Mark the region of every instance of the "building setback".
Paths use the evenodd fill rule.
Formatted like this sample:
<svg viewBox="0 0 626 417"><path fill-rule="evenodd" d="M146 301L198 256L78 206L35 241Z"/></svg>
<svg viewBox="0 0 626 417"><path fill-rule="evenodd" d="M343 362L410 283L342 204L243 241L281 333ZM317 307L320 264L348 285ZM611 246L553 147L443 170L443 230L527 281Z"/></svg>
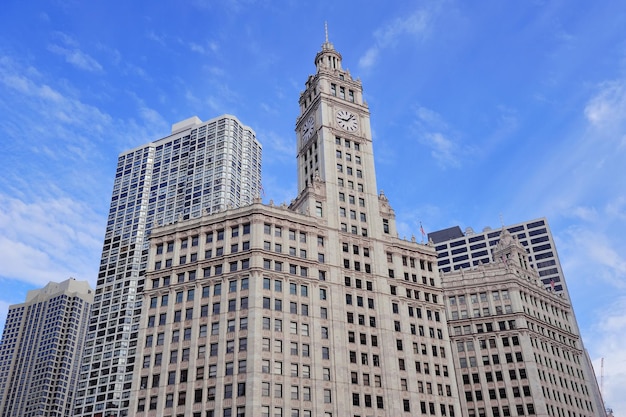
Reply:
<svg viewBox="0 0 626 417"><path fill-rule="evenodd" d="M131 383L135 360L130 344L136 338L141 306L139 293L143 290L148 251L148 238L153 227L199 216L203 213L215 213L228 208L250 205L261 189L261 146L256 139L254 131L232 116L225 115L205 122L193 117L173 125L169 136L125 152L119 156L93 306L82 363L74 413L83 416L127 416Z"/></svg>
<svg viewBox="0 0 626 417"><path fill-rule="evenodd" d="M487 227L481 232L476 232L471 228L467 228L464 234L458 225L447 229L429 233L428 238L434 242L438 257L438 268L444 273L463 268L467 269L481 264L492 262L492 250L499 241L501 231ZM555 243L547 219L540 218L506 226L506 230L517 238L520 243L526 249L530 266L536 269L544 287L555 293L562 293L569 297L562 269L559 260Z"/></svg>
<svg viewBox="0 0 626 417"><path fill-rule="evenodd" d="M493 248L493 261L470 269L460 269L442 275L442 282L446 295L447 313L457 378L462 404L469 417L482 416L502 417L523 415L588 417L606 415L597 395L597 382L587 366L587 359L570 302L560 293L555 293L544 288L539 275L529 264L526 249L503 227L497 244Z"/></svg>
<svg viewBox="0 0 626 417"><path fill-rule="evenodd" d="M287 416L296 417L436 415L461 417L440 280L433 246L397 239L395 216L386 197L377 191L368 107L363 100L361 83L342 67L341 56L327 40L315 58L316 74L309 77L300 99L300 115L296 122L299 197L288 206L263 205L259 200L251 205L153 229L138 337L130 342L136 358L130 409L135 416L184 416L200 417Z"/></svg>
<svg viewBox="0 0 626 417"><path fill-rule="evenodd" d="M572 333L578 337L578 348L582 349L581 364L593 404L593 409L600 415L604 415L604 407L591 360L580 337L580 333L556 247L548 222L546 218L540 218L502 227L524 248L526 264L538 274L538 284L547 291L556 295L561 298L562 302L568 305L571 317L570 324ZM438 269L445 275L451 272L474 269L493 262L502 262L501 256L496 255L494 251L500 241L502 230L494 230L488 227L481 232L476 232L471 228L467 228L465 234L461 231L460 227L457 226L430 233L427 237L434 243L438 256Z"/></svg>
<svg viewBox="0 0 626 417"><path fill-rule="evenodd" d="M94 295L92 290L87 282L69 279L60 283L49 282L43 289L28 291L25 303L10 305L0 347L0 413L1 417L62 416L71 416L75 391L77 386L81 352L83 348L90 308Z"/></svg>

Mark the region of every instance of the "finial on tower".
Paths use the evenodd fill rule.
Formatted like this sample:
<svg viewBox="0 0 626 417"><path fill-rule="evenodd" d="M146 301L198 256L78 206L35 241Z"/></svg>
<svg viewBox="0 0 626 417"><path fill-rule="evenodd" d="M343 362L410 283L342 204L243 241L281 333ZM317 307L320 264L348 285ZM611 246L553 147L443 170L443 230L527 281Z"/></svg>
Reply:
<svg viewBox="0 0 626 417"><path fill-rule="evenodd" d="M321 51L317 53L315 60L315 64L318 70L325 68L333 70L341 70L341 56L334 48L333 44L329 41L328 28L328 24L325 20L324 24L325 36L325 41L322 45Z"/></svg>

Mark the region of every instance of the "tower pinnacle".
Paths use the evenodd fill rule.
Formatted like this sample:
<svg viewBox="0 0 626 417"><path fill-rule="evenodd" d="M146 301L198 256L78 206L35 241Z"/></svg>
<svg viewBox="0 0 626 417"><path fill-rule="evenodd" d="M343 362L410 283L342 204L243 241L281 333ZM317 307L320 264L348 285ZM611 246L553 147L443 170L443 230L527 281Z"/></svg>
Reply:
<svg viewBox="0 0 626 417"><path fill-rule="evenodd" d="M325 43L329 43L328 30L328 26L326 21L325 23Z"/></svg>
<svg viewBox="0 0 626 417"><path fill-rule="evenodd" d="M328 29L328 23L326 22L324 23L325 37L325 41L322 46L322 50L324 51L329 50L334 50L334 47L332 43L331 44L329 40Z"/></svg>
<svg viewBox="0 0 626 417"><path fill-rule="evenodd" d="M318 71L323 68L328 69L341 69L341 55L334 48L333 44L329 42L328 29L328 25L326 21L324 25L325 33L325 41L322 45L321 51L316 55L315 62Z"/></svg>

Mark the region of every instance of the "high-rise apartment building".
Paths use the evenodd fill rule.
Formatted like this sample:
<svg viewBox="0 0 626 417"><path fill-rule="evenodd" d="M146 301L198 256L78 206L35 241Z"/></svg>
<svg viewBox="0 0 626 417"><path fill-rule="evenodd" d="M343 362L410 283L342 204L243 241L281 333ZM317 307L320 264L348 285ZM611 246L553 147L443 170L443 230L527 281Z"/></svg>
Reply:
<svg viewBox="0 0 626 417"><path fill-rule="evenodd" d="M605 415L595 378L591 372L570 302L560 293L548 291L541 282L539 273L529 264L526 249L504 227L498 237L498 242L492 246L492 262L480 264L472 268L462 268L443 274L442 281L446 295L447 313L458 385L463 408L469 417L489 416L500 417L529 415L590 417Z"/></svg>
<svg viewBox="0 0 626 417"><path fill-rule="evenodd" d="M464 234L459 226L449 228L429 233L428 238L434 242L438 257L438 268L445 273L463 268L465 269L487 263L492 262L492 251L499 241L501 230L496 230L486 227L480 232L476 232L471 228L467 228ZM555 243L546 218L541 218L506 226L506 230L517 238L520 243L527 250L528 261L531 267L535 268L539 274L543 286L553 292L568 294L563 272L560 264Z"/></svg>
<svg viewBox="0 0 626 417"><path fill-rule="evenodd" d="M87 282L69 279L60 283L51 282L41 289L28 291L25 303L10 305L0 345L0 417L60 416L68 416L72 413L74 396L78 381L80 357L84 344L89 314L94 295L92 290Z"/></svg>
<svg viewBox="0 0 626 417"><path fill-rule="evenodd" d="M441 286L434 247L397 238L395 216L386 197L377 191L368 107L363 100L362 84L342 68L342 57L327 40L315 58L316 73L307 78L305 91L300 96L300 114L296 122L299 197L289 206L253 204L153 229L138 337L129 341L136 360L130 412L137 416L244 417L410 416L414 415L461 416Z"/></svg>
<svg viewBox="0 0 626 417"><path fill-rule="evenodd" d="M228 208L249 205L261 190L261 146L255 137L254 131L232 116L226 115L204 122L194 117L173 125L171 135L123 153L119 156L96 289L78 386L75 414L86 416L126 416L135 361L130 343L135 340L141 307L140 299L147 262L148 237L153 227L199 216L203 213L215 213Z"/></svg>

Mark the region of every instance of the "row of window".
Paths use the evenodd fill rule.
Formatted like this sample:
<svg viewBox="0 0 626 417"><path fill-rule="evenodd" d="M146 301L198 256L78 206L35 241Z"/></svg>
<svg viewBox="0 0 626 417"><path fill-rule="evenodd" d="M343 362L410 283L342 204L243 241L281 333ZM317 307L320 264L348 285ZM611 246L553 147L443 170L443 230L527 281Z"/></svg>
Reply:
<svg viewBox="0 0 626 417"><path fill-rule="evenodd" d="M567 321L569 320L568 312L558 307L553 304L543 300L531 294L529 294L523 291L520 291L521 300L525 303L529 304L546 312L551 313L552 316L559 317Z"/></svg>
<svg viewBox="0 0 626 417"><path fill-rule="evenodd" d="M501 321L497 322L497 328L498 329L494 330L494 323L490 322L476 324L476 333L483 333L488 332L508 330L512 330L517 328L516 321L514 320L509 320L507 321ZM464 325L462 326L453 326L453 334L456 336L464 334L473 334L472 325Z"/></svg>
<svg viewBox="0 0 626 417"><path fill-rule="evenodd" d="M345 100L346 98L346 88L342 86L339 86L338 95L337 92L337 86L335 83L331 83L331 86L330 91L332 96L338 97ZM355 102L355 94L353 90L352 89L348 89L348 101L353 102Z"/></svg>
<svg viewBox="0 0 626 417"><path fill-rule="evenodd" d="M491 338L489 339L482 339L478 340L478 344L480 349L489 349L487 348L496 349L497 347L497 342L495 338ZM468 341L457 341L457 349L460 353L465 350L468 351L474 351L475 349L474 343L473 339ZM509 340L509 336L501 336L502 346L506 347L513 346L519 346L520 344L518 336L512 336Z"/></svg>
<svg viewBox="0 0 626 417"><path fill-rule="evenodd" d="M357 211L352 209L348 210L344 207L340 207L339 209L339 213L340 217L345 218L347 217L347 213L349 213L349 216L351 220L357 220L357 214L358 214L359 220L362 222L366 222L366 214L363 212L358 213Z"/></svg>
<svg viewBox="0 0 626 417"><path fill-rule="evenodd" d="M234 272L238 270L246 270L250 268L250 260L246 258L238 261L229 262L228 267L228 272ZM163 268L170 268L173 266L172 259L166 259L164 264L162 260L155 261L154 268L157 271ZM224 271L224 264L213 265L213 275L221 275ZM203 268L205 277L211 276L211 266ZM179 258L179 265L187 264L186 255ZM195 271L191 271L188 276L188 280L195 280L196 276ZM195 262L198 260L196 254L191 254L191 262ZM206 255L207 255L206 259L211 259L211 251L209 250ZM249 250L249 246L244 250ZM218 256L222 256L221 252ZM171 282L168 280L168 284ZM250 242L243 242L246 243ZM180 280L180 273L179 278Z"/></svg>
<svg viewBox="0 0 626 417"><path fill-rule="evenodd" d="M231 319L227 320L226 333L233 333L236 329L236 319ZM171 344L176 343L180 341L181 331L180 329L173 329L171 335ZM208 328L208 324L201 324L199 328L197 337L202 338L207 337ZM220 327L220 321L211 323L211 328L210 335L213 336L219 335ZM239 320L239 330L248 330L248 317L241 317ZM183 328L183 336L182 340L191 340L192 334L192 327ZM164 332L156 333L156 346L163 345L165 340L165 336ZM151 347L155 339L153 334L147 334L145 341L145 347Z"/></svg>
<svg viewBox="0 0 626 417"><path fill-rule="evenodd" d="M298 240L301 243L307 243L307 234L304 232L299 232L293 229L288 229L288 234L289 240L294 241ZM268 235L272 235L272 227L274 231L273 235L276 237L282 237L283 229L281 226L278 226L266 223L264 225L264 234ZM323 246L324 241L322 236L318 236L318 245Z"/></svg>
<svg viewBox="0 0 626 417"><path fill-rule="evenodd" d="M483 307L482 310L478 308L473 309L472 313L472 317L476 318L483 317L487 317L491 315L491 311L489 307ZM509 314L513 313L512 306L513 305L507 304L503 306L495 306L495 315ZM468 318L468 310L464 309L460 310L455 310L451 311L451 316L452 320L464 319Z"/></svg>
<svg viewBox="0 0 626 417"><path fill-rule="evenodd" d="M552 344L549 345L545 342L541 341L536 338L531 338L531 344L535 347L549 354L555 355L568 361L580 365L580 359L579 355L574 354L569 351L560 348ZM566 372L571 375L581 377L581 371L577 368L574 374L574 368L567 364L565 364L565 370L563 370L563 364L555 360L558 370L560 363L560 368L562 372ZM535 353L537 363L542 363L541 354ZM544 358L545 365L552 367L552 362L547 362Z"/></svg>
<svg viewBox="0 0 626 417"><path fill-rule="evenodd" d="M496 372L489 371L484 372L484 379L487 383L491 383L495 381L499 382L504 381L504 376L503 371L494 371ZM518 379L522 380L527 379L527 374L524 368L518 369L509 369L508 371L510 380L513 381ZM478 374L472 374L472 381L474 384L477 379L478 381ZM463 382L468 381L469 384L469 378L468 374L463 374Z"/></svg>
<svg viewBox="0 0 626 417"><path fill-rule="evenodd" d="M358 169L354 170L351 166L346 166L345 168L345 172L348 176L352 176L354 175L354 171L356 171L356 178L362 179L363 175L362 170ZM339 163L335 166L337 167L337 172L342 173L344 173L344 165Z"/></svg>
<svg viewBox="0 0 626 417"><path fill-rule="evenodd" d="M504 289L505 290L496 290L491 292L492 300L495 301L505 300L509 300L510 298L508 290ZM488 302L488 296L486 292L482 292L480 293L474 293L469 295L469 301L474 304L481 302ZM467 299L466 295L460 295L456 296L449 296L448 299L449 305L452 306L459 305L464 305L467 303Z"/></svg>
<svg viewBox="0 0 626 417"><path fill-rule="evenodd" d="M336 155L337 159L340 159L344 158L348 162L352 162L352 154L348 152L345 152L342 157L342 151L339 147L336 151ZM357 165L361 165L361 158L358 154L354 156L354 161Z"/></svg>
<svg viewBox="0 0 626 417"><path fill-rule="evenodd" d="M424 301L433 303L437 304L439 298L437 294L433 294L428 292L424 292L423 295ZM415 300L420 300L420 291L416 290L412 290L406 287L406 294L407 298L412 298L417 299ZM390 285L390 295L398 295L398 287L395 285ZM390 273L390 277L394 278L393 277L393 271L389 269ZM411 297L411 292L414 295ZM423 277L424 279L427 277Z"/></svg>
<svg viewBox="0 0 626 417"><path fill-rule="evenodd" d="M405 255L401 255L402 265L405 266L409 266L412 268L416 268L416 258L412 257L409 257ZM421 270L424 271L428 270L428 271L432 272L432 261L427 261L423 259L419 259L420 267ZM393 263L394 259L394 254L391 252L386 252L387 263Z"/></svg>
<svg viewBox="0 0 626 417"><path fill-rule="evenodd" d="M246 395L246 382L240 382L235 384L224 384L223 389L223 399L229 399L236 397L242 397ZM172 393L165 394L165 409L181 406L185 406L187 402L187 391L178 391L176 395ZM203 399L204 390L200 388L193 390L193 403L200 403L204 401L210 402L216 399L216 387L208 387L207 392L206 399ZM147 410L157 410L158 400L158 396L152 396L148 399L144 398L138 398L137 408L137 412L143 412ZM244 407L238 407L238 416L243 416L244 411ZM224 409L224 416L227 416L226 409Z"/></svg>
<svg viewBox="0 0 626 417"><path fill-rule="evenodd" d="M283 361L279 360L261 359L261 372L265 374L284 375L288 375L295 378L296 377L306 379L311 379L311 366L307 364L290 363L289 373L284 373ZM330 381L330 368L324 367L322 370L322 379L325 381Z"/></svg>
<svg viewBox="0 0 626 417"><path fill-rule="evenodd" d="M361 402L361 393L352 393L352 405L358 407L363 406L367 408L373 408L372 399L373 395L367 394L363 394L363 401ZM375 396L376 404L376 409L384 409L384 402L382 396ZM405 409L405 411L411 411L409 410Z"/></svg>
<svg viewBox="0 0 626 417"><path fill-rule="evenodd" d="M355 141L354 141L336 136L335 139L335 144L341 146L343 140L343 144L346 148L350 149L352 146L355 151L360 151L361 144Z"/></svg>
<svg viewBox="0 0 626 417"><path fill-rule="evenodd" d="M486 366L489 365L497 365L501 363L499 354L494 354L490 355L482 355L482 365ZM514 362L513 358L515 357L515 362L523 362L523 356L521 352L516 352L512 353L505 353L505 359L506 363L512 363ZM469 358L469 367L477 367L477 362L476 357L472 356L466 358L463 357L459 358L461 368L467 368ZM459 344L458 349L463 347Z"/></svg>
<svg viewBox="0 0 626 417"><path fill-rule="evenodd" d="M507 405L503 405L501 408L497 406L491 407L492 415L494 417L508 417L512 415L511 406ZM534 406L532 403L528 403L525 408L523 404L518 404L515 406L516 414L517 416L530 415L534 415L536 414ZM481 408L468 410L468 417L486 417L486 413L485 408Z"/></svg>
<svg viewBox="0 0 626 417"><path fill-rule="evenodd" d="M289 256L298 256L303 259L307 259L307 249L299 249L299 255L296 247L290 246L288 252ZM280 243L274 243L274 252L279 253L283 253L283 245ZM271 251L271 241L264 241L264 245L263 247L265 251ZM324 262L324 253L318 253L318 261Z"/></svg>
<svg viewBox="0 0 626 417"><path fill-rule="evenodd" d="M560 390L551 389L542 385L542 392L544 396L549 399L553 399L562 403L570 404L570 406L574 406L580 409L585 409L588 411L593 411L593 409L590 401L581 399L575 396L573 397L574 401L572 401L572 395L560 392Z"/></svg>
<svg viewBox="0 0 626 417"><path fill-rule="evenodd" d="M231 238L235 238L241 235L248 235L251 231L251 225L248 223L241 225L235 225L230 228L230 232ZM215 241L223 241L225 237L225 229L219 229L219 230L207 232L205 235L205 243L211 243ZM179 240L179 247L181 250L186 249L189 247L197 247L199 244L199 235L189 237L185 237ZM169 241L165 244L161 243L156 245L156 254L169 253L174 252L175 242L173 241Z"/></svg>
<svg viewBox="0 0 626 417"><path fill-rule="evenodd" d="M498 389L488 389L488 398L493 400L494 399L507 399L507 388L500 388ZM511 387L513 394L513 398L518 398L522 396L522 393L526 397L531 396L530 386L514 386ZM483 392L479 390L475 391L465 391L465 398L467 402L482 401L486 398L483 397Z"/></svg>
<svg viewBox="0 0 626 417"><path fill-rule="evenodd" d="M274 298L273 309L276 311L283 311L283 303L282 299ZM263 297L263 309L272 309L272 299L269 297ZM309 316L309 308L308 304L300 304L300 315L305 316ZM289 302L290 309L289 307L289 313L294 314L298 314L298 303L294 302Z"/></svg>
<svg viewBox="0 0 626 417"><path fill-rule="evenodd" d="M177 364L180 358L180 363L189 362L191 353L190 347L182 349L174 349L169 352L169 364ZM143 355L142 368L158 367L163 365L164 352L157 352L153 354ZM218 356L220 343L210 343L208 351L206 345L201 345L197 347L196 357L201 360L206 358L208 353L209 358ZM230 354L236 352L236 341L233 339L222 343L226 354ZM246 337L238 338L238 351L243 352L247 351L248 342ZM233 370L232 362L226 362L225 375L231 375ZM158 347L158 339L157 344Z"/></svg>

